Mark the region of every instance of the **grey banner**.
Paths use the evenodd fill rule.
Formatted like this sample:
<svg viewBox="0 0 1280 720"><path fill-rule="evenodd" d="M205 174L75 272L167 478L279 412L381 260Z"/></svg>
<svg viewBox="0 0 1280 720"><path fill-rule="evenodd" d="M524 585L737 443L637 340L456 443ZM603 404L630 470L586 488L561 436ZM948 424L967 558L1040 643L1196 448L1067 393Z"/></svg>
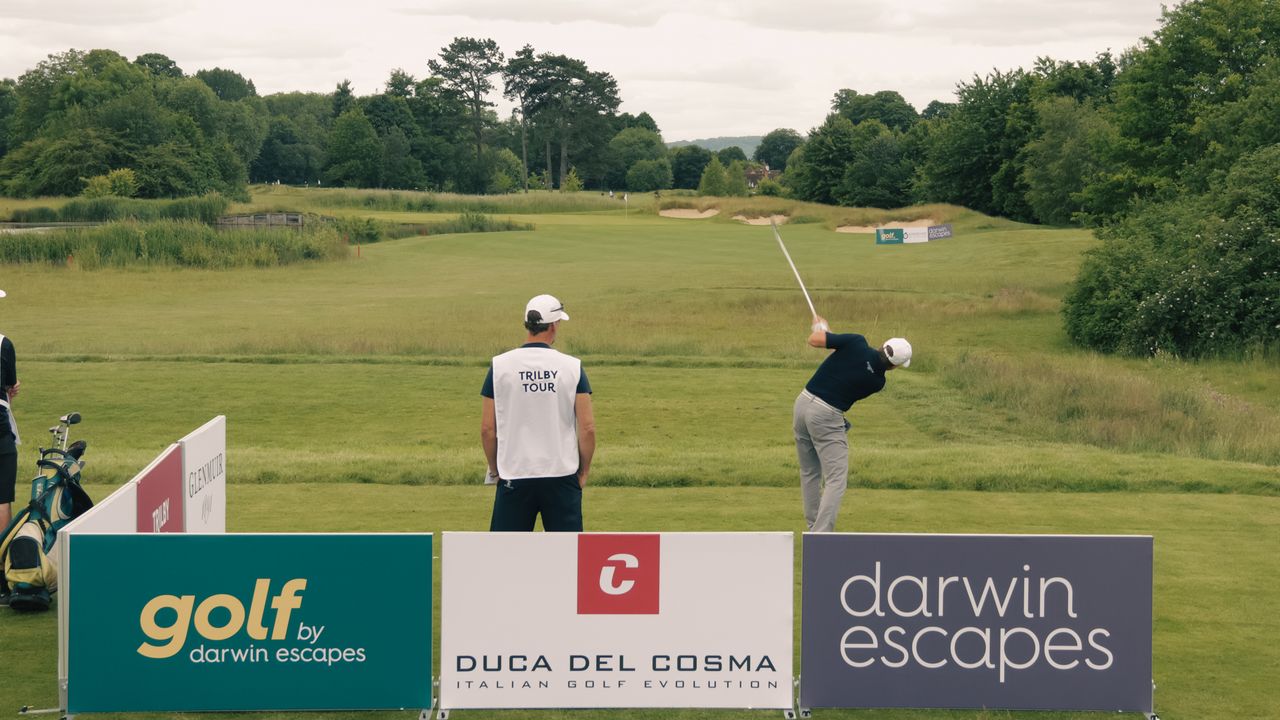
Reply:
<svg viewBox="0 0 1280 720"><path fill-rule="evenodd" d="M1144 536L901 535L806 533L803 550L800 706L806 707L988 708L1151 712L1153 538Z"/></svg>
<svg viewBox="0 0 1280 720"><path fill-rule="evenodd" d="M934 226L928 226L928 239L932 240L945 238L949 238L953 236L952 227L949 223L944 225Z"/></svg>

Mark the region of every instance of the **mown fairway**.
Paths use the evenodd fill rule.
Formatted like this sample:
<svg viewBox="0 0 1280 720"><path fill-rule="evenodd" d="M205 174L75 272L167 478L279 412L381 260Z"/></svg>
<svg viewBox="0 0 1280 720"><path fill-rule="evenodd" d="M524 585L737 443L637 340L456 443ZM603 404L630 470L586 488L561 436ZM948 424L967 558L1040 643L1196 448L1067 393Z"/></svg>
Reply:
<svg viewBox="0 0 1280 720"><path fill-rule="evenodd" d="M801 530L790 424L791 402L822 356L804 345L808 309L768 229L720 218L698 221L659 218L637 200L628 217L620 210L512 216L538 227L528 232L417 237L364 246L347 261L258 270L86 270L24 266L0 266L0 330L15 340L24 390L16 408L26 436L21 467L31 469L43 430L58 414L77 409L87 418L75 436L90 439L88 478L95 499L130 477L166 445L217 413L229 417L230 527L242 531L481 529L489 511L478 439L479 391L488 358L523 340L519 317L529 296L551 291L568 305L560 348L582 357L594 391L600 442L586 504L588 530ZM870 236L834 233L835 213L781 229L817 306L836 331L863 332L872 342L903 334L916 346L912 368L891 374L888 388L850 413L853 475L841 529L887 531L1140 533L1156 536L1156 708L1164 718L1272 717L1279 603L1274 596L1280 521L1280 393L1275 392L1277 361L1261 357L1196 363L1099 357L1068 346L1057 313L1091 233L1022 226L941 207L958 237L925 245L875 247ZM0 619L0 710L55 702L55 617ZM823 713L835 717L1005 717L1004 713ZM433 215L378 210L378 218L422 222ZM258 202L277 206L297 199L267 196ZM658 717L658 713L601 713L605 716ZM391 506L393 527L380 524Z"/></svg>

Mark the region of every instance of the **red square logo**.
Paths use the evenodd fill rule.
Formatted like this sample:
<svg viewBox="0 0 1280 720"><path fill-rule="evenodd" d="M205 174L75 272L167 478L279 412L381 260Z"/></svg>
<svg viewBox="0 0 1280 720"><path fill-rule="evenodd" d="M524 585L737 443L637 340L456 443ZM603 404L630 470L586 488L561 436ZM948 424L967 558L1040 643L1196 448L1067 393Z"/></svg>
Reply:
<svg viewBox="0 0 1280 720"><path fill-rule="evenodd" d="M579 615L626 614L638 615L659 613L659 592L660 534L579 534L578 539L578 600L577 611Z"/></svg>

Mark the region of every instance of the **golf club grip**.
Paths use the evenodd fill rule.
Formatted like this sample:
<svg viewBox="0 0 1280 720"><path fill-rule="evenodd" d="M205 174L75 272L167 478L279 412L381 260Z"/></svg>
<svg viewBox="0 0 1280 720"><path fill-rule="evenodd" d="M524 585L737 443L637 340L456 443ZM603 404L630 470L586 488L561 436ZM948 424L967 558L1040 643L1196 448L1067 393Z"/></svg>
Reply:
<svg viewBox="0 0 1280 720"><path fill-rule="evenodd" d="M787 261L795 276L813 316L817 316L816 310L795 265L788 252L777 228L776 222L772 221L770 223L776 239Z"/></svg>

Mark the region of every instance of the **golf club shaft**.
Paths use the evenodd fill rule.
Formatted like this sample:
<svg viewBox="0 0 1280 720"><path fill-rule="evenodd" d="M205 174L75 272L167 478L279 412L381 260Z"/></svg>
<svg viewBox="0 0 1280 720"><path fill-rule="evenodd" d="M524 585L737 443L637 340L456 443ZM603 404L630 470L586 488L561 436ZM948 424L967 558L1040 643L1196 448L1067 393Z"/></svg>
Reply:
<svg viewBox="0 0 1280 720"><path fill-rule="evenodd" d="M771 226L775 237L788 263L791 268L804 295L813 316L817 316L816 310L795 265L790 256L781 237L777 227L776 222L771 221Z"/></svg>

